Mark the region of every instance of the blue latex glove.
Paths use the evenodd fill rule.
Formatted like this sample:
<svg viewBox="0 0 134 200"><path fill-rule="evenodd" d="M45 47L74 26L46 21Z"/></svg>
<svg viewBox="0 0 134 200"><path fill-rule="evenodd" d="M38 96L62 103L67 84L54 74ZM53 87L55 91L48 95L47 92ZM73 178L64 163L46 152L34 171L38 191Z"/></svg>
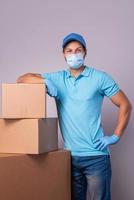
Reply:
<svg viewBox="0 0 134 200"><path fill-rule="evenodd" d="M93 142L95 147L97 150L101 150L101 151L105 149L105 147L106 149L108 145L112 145L117 143L120 139L120 137L114 134L111 136L105 136L96 140Z"/></svg>
<svg viewBox="0 0 134 200"><path fill-rule="evenodd" d="M48 79L45 79L45 83L47 88L47 93L52 97L58 97L58 92L56 87L52 81Z"/></svg>

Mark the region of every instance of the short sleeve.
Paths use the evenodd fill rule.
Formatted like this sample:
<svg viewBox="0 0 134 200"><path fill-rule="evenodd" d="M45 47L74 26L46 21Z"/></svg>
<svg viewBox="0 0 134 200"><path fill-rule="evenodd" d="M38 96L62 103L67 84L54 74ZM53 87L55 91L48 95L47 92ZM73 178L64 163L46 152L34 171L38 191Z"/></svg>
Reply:
<svg viewBox="0 0 134 200"><path fill-rule="evenodd" d="M102 72L100 83L100 93L105 96L110 97L114 95L120 90L119 86L112 77L105 72Z"/></svg>
<svg viewBox="0 0 134 200"><path fill-rule="evenodd" d="M51 80L53 83L58 84L61 74L61 72L59 71L55 72L43 73L42 72L41 77L45 79L45 78Z"/></svg>

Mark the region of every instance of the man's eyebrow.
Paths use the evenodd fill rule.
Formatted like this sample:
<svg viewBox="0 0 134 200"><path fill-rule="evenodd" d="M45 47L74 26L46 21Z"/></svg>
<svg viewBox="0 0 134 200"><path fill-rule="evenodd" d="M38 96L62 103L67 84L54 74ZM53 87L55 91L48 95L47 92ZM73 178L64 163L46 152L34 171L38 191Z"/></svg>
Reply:
<svg viewBox="0 0 134 200"><path fill-rule="evenodd" d="M73 50L69 47L66 47L66 50ZM75 48L77 49L82 48L80 45L79 47Z"/></svg>
<svg viewBox="0 0 134 200"><path fill-rule="evenodd" d="M66 50L73 50L71 48L67 47L66 46Z"/></svg>

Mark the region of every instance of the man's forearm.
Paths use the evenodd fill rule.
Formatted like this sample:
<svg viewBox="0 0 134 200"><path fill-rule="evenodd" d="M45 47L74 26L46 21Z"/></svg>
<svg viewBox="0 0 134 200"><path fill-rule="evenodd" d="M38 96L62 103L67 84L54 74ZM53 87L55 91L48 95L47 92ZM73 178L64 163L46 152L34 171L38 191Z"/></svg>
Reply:
<svg viewBox="0 0 134 200"><path fill-rule="evenodd" d="M41 74L33 73L27 73L23 75L19 77L18 76L17 83L44 83L44 80L41 76Z"/></svg>
<svg viewBox="0 0 134 200"><path fill-rule="evenodd" d="M122 104L124 105L120 105L118 114L118 118L117 125L114 132L117 136L121 137L125 129L126 128L130 117L131 111L132 107L131 109L131 104L127 103L126 105Z"/></svg>

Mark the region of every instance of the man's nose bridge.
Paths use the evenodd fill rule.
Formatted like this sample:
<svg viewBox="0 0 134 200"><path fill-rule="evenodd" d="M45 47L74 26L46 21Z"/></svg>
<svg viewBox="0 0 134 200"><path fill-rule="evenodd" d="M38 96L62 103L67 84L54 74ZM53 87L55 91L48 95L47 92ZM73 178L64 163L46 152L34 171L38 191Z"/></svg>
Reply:
<svg viewBox="0 0 134 200"><path fill-rule="evenodd" d="M72 50L72 54L76 54L77 53L77 49L73 49L75 50Z"/></svg>

